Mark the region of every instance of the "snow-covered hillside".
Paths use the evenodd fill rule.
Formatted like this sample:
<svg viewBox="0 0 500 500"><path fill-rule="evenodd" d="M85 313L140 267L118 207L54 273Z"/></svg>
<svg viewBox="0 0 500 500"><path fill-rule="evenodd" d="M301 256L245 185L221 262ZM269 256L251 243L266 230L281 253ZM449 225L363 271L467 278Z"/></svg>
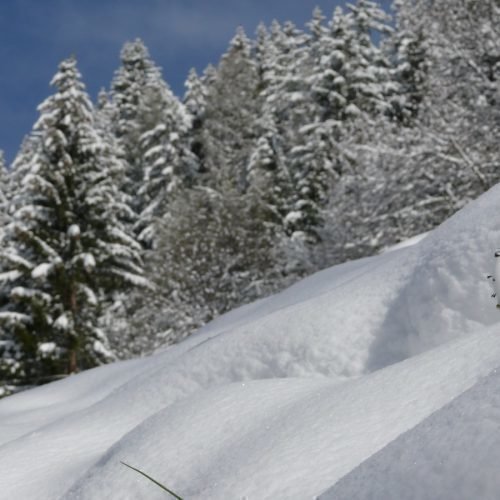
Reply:
<svg viewBox="0 0 500 500"><path fill-rule="evenodd" d="M500 418L500 370L495 369L491 374L477 382L473 387L415 427L398 438L343 478L329 491L321 496L319 500L398 500L402 499L415 500L468 500L472 499L495 500L499 498L500 486L498 467L500 460L500 434L498 430Z"/></svg>
<svg viewBox="0 0 500 500"><path fill-rule="evenodd" d="M147 358L107 366L0 400L0 499L161 499L167 495L145 479L120 464L120 460L141 468L187 499L275 499L340 498L370 498L374 475L378 477L379 497L406 498L405 491L412 490L418 477L428 478L414 498L434 498L430 489L442 485L440 499L459 478L469 498L488 498L497 481L493 469L483 468L480 476L471 470L495 456L494 447L479 445L486 440L498 441L500 418L495 402L483 401L495 389L497 377L491 374L500 364L500 316L484 276L493 270L493 253L500 240L500 187L493 188L415 245L325 270L277 295L239 309L219 318L185 341ZM457 447L456 440L471 428L474 435ZM475 420L472 404L484 409ZM456 466L442 465L451 455ZM419 464L419 477L409 466Z"/></svg>

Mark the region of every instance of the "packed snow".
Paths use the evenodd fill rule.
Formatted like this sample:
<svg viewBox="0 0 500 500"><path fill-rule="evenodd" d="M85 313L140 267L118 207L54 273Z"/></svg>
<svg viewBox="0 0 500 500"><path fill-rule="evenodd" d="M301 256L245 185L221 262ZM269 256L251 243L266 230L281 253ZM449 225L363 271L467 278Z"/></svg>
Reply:
<svg viewBox="0 0 500 500"><path fill-rule="evenodd" d="M0 400L0 497L4 499L165 499L167 494L143 477L123 466L122 461L146 471L185 499L220 499L393 498L490 498L496 487L495 470L483 465L496 457L495 447L484 443L498 443L500 419L498 397L493 397L498 378L495 371L500 365L499 315L486 276L494 272L494 250L500 242L500 187L496 187L413 245L327 269L274 296L225 314L181 343L164 349L150 357L109 365ZM457 497L456 483L469 495Z"/></svg>

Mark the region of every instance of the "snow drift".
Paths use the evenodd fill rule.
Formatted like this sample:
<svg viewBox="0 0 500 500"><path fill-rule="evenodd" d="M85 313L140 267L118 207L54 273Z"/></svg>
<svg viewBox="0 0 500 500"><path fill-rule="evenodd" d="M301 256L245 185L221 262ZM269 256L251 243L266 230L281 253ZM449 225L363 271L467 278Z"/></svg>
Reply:
<svg viewBox="0 0 500 500"><path fill-rule="evenodd" d="M36 499L165 498L164 492L120 464L122 460L148 472L186 499L301 499L334 493L361 463L419 425L500 366L499 314L484 276L493 270L493 251L500 242L500 187L496 187L468 206L416 244L377 256L337 266L308 278L277 295L233 311L210 324L185 341L148 358L110 365L0 401L0 498ZM385 474L394 458L389 458L380 474Z"/></svg>
<svg viewBox="0 0 500 500"><path fill-rule="evenodd" d="M500 433L497 428L500 418L500 370L496 370L478 382L470 389L411 430L399 437L338 482L331 490L321 496L319 500L365 500L433 500L437 498L444 500L468 500L472 499L495 500L499 498L500 484L498 466L500 459Z"/></svg>

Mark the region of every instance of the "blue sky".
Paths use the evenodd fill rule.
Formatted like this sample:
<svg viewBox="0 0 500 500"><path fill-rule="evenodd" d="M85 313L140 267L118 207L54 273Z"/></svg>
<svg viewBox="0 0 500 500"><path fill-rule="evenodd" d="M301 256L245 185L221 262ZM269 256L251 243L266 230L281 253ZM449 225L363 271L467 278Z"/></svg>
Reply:
<svg viewBox="0 0 500 500"><path fill-rule="evenodd" d="M329 18L335 6L346 4L343 0L0 0L0 59L3 63L0 79L0 149L4 150L8 161L12 160L23 138L30 130L38 115L36 108L52 91L48 85L59 62L72 54L76 55L88 91L94 100L100 87L108 88L114 72L119 65L119 52L124 42L139 37L145 41L153 58L163 69L163 76L178 96L184 93L183 84L189 69L194 67L201 72L209 63L216 64L225 50L238 25L242 25L252 38L259 20L269 24L274 18L280 21L291 20L301 27L310 19L313 8L318 4ZM391 4L390 0L381 0L385 8Z"/></svg>

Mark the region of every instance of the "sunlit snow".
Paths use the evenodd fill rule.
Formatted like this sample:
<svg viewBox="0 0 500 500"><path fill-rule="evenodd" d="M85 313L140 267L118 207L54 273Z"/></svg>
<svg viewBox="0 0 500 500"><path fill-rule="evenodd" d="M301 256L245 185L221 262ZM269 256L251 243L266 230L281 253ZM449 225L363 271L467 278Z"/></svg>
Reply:
<svg viewBox="0 0 500 500"><path fill-rule="evenodd" d="M312 276L273 297L250 304L221 317L181 343L147 358L109 365L0 400L0 499L162 499L169 496L143 477L122 466L121 460L144 470L186 499L362 499L437 498L490 499L498 489L497 454L500 423L496 369L500 367L499 313L485 277L494 271L494 251L500 240L500 187L496 187L413 245L328 269Z"/></svg>

